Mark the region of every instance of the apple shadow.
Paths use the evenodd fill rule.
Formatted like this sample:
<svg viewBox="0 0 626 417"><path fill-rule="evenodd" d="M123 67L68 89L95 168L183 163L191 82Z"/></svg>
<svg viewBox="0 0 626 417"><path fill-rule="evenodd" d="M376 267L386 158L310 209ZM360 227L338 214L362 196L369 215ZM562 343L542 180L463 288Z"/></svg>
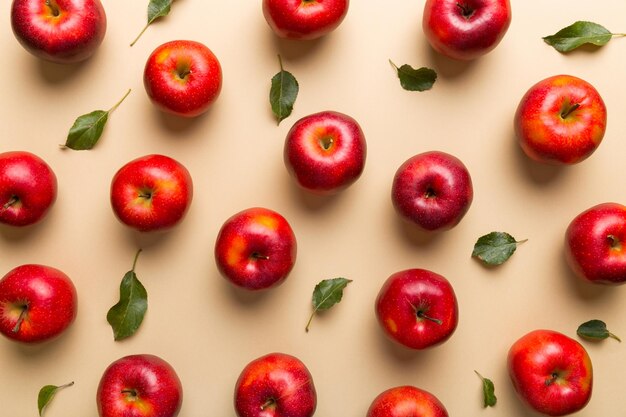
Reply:
<svg viewBox="0 0 626 417"><path fill-rule="evenodd" d="M91 63L94 57L93 56L85 60L77 63L67 64L60 64L36 58L32 58L37 60L37 67L40 74L45 81L51 84L63 84L76 77L77 73L84 71Z"/></svg>
<svg viewBox="0 0 626 417"><path fill-rule="evenodd" d="M568 264L564 251L561 251L560 258L560 275L565 279L572 290L576 295L587 303L592 302L604 303L609 302L611 298L614 298L619 295L614 287L610 285L596 284L587 281L575 274Z"/></svg>
<svg viewBox="0 0 626 417"><path fill-rule="evenodd" d="M429 57L429 61L432 62L438 73L440 75L444 78L451 79L457 78L466 74L476 66L477 62L480 58L468 61L456 60L447 57L434 50L425 39L423 43L427 51Z"/></svg>
<svg viewBox="0 0 626 417"><path fill-rule="evenodd" d="M414 350L404 346L386 336L376 320L369 320L373 324L370 326L376 326L376 329L371 329L370 333L374 334L378 347L383 353L383 357L389 357L393 359L393 361L402 366L413 364L420 362L428 362L432 360L432 349Z"/></svg>
<svg viewBox="0 0 626 417"><path fill-rule="evenodd" d="M538 185L545 185L555 181L562 176L568 166L542 163L533 160L525 154L521 147L519 146L517 137L513 131L511 136L512 140L510 140L511 146L511 150L514 155L515 162L522 172L534 183Z"/></svg>
<svg viewBox="0 0 626 417"><path fill-rule="evenodd" d="M400 217L394 211L393 215L395 226L401 236L409 243L415 246L425 246L430 245L439 240L443 234L442 232L429 232L424 230L407 220Z"/></svg>
<svg viewBox="0 0 626 417"><path fill-rule="evenodd" d="M270 37L271 36L273 44L284 61L297 61L311 55L315 54L326 42L328 37L332 36L332 33L313 40L294 40L281 38L277 36L270 30L266 31ZM278 59L276 57L276 73L280 70ZM283 67L288 71L287 65L283 62Z"/></svg>
<svg viewBox="0 0 626 417"><path fill-rule="evenodd" d="M0 236L6 240L15 243L20 243L32 238L31 236L39 234L48 224L48 217L54 213L48 213L45 218L38 222L37 223L25 226L12 226L4 224L0 224Z"/></svg>
<svg viewBox="0 0 626 417"><path fill-rule="evenodd" d="M215 279L221 281L221 287L229 287L223 289L223 293L227 291L231 294L231 298L237 302L241 307L256 308L272 301L277 295L279 286L261 290L249 290L238 287L227 280L218 273L214 278ZM281 286L285 284L284 282Z"/></svg>
<svg viewBox="0 0 626 417"><path fill-rule="evenodd" d="M164 127L168 132L179 134L183 132L187 134L199 128L204 120L208 119L213 111L213 107L211 107L205 112L195 117L184 117L168 113L155 108L153 114L163 128Z"/></svg>
<svg viewBox="0 0 626 417"><path fill-rule="evenodd" d="M340 196L348 190L343 190L337 193L325 194L317 194L301 188L289 174L284 176L289 182L288 186L290 193L299 204L305 209L310 212L317 212L326 209L332 205L336 204L340 200Z"/></svg>

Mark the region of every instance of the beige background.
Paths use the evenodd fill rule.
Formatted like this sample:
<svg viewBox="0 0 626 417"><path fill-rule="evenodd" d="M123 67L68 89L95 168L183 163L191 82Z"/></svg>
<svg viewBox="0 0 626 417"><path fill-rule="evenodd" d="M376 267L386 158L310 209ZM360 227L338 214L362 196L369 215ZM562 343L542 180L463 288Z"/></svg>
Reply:
<svg viewBox="0 0 626 417"><path fill-rule="evenodd" d="M175 1L170 15L152 26L132 49L128 45L144 24L147 1L103 0L109 21L106 39L96 56L78 67L61 67L37 61L23 50L10 32L8 0L0 3L3 62L0 73L4 86L0 102L0 150L30 150L47 160L59 178L58 200L44 223L21 231L0 227L0 275L22 263L42 263L60 268L73 279L79 294L79 314L73 327L56 341L28 348L0 339L0 415L15 417L36 416L36 397L40 386L75 381L77 385L59 394L47 411L47 417L96 416L95 391L103 370L114 360L132 353L155 353L173 364L184 385L185 397L181 417L234 416L232 397L235 380L248 361L275 350L299 356L312 372L318 393L318 416L364 416L373 398L388 387L413 384L438 395L452 416L534 416L517 401L505 370L508 347L523 334L537 328L551 328L573 336L579 323L592 318L605 319L614 333L626 337L624 288L598 288L576 282L563 261L562 238L569 221L582 210L604 201L625 202L622 172L626 143L624 84L626 40L616 39L604 48L560 55L540 39L579 19L596 21L615 31L625 31L626 4L621 0L605 0L593 7L581 0L513 1L513 23L499 48L476 62L461 65L432 53L421 31L423 1L353 1L346 19L335 33L315 43L281 42L272 35L263 18L259 1ZM608 131L598 151L584 163L559 170L531 164L513 141L512 118L519 99L531 84L557 73L570 73L592 82L604 97L609 111ZM295 189L282 163L284 135L298 118L325 109L345 112L360 121L370 147L365 172L353 187L327 202L308 198ZM219 276L213 260L214 239L225 218L250 206L264 206L279 211L290 221L298 237L299 257L290 278L281 287L255 297L235 291ZM389 199L391 180L398 166L413 154L435 149L451 152L465 162L473 178L476 199L460 226L425 243L404 230ZM385 339L376 322L372 307L380 286L391 273L410 267L428 268L449 278L459 298L460 324L454 336L442 346L423 352L404 351ZM109 183L116 170L129 160L150 153L168 154L186 165L194 178L195 198L186 220L168 234L142 236L117 223L109 206ZM172 39L195 39L208 45L221 61L225 77L221 96L209 114L191 122L161 115L149 102L142 86L143 65L152 49ZM624 346L609 340L596 344L585 342L595 366L595 385L592 400L580 416L623 416ZM125 342L115 342L104 315L118 299L118 285L139 246L144 249L136 270L149 293L149 310L140 332ZM113 115L97 148L89 152L60 151L59 146L77 115L113 105L129 87L134 91ZM477 236L500 229L530 240L503 266L490 271L469 257ZM277 128L268 105L269 79L278 71L277 53L302 86L293 115ZM314 320L310 334L303 332L315 283L338 275L353 279L341 304ZM414 93L403 91L387 61L434 67L440 78L431 92ZM480 383L473 369L494 380L499 401L496 409L482 410Z"/></svg>

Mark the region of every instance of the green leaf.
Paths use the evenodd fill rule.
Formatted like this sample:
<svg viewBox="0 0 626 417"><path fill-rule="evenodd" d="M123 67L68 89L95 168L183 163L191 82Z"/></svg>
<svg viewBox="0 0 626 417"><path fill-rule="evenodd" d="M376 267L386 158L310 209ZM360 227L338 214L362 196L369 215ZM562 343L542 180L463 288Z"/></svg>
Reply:
<svg viewBox="0 0 626 417"><path fill-rule="evenodd" d="M141 250L139 250L135 257L132 270L125 274L120 285L120 301L108 310L107 320L113 329L115 341L121 340L134 334L140 326L143 320L147 307L147 291L141 283L134 272L137 259Z"/></svg>
<svg viewBox="0 0 626 417"><path fill-rule="evenodd" d="M69 383L61 386L47 385L41 388L38 395L38 406L39 416L42 416L44 409L51 401L59 390L74 385L74 381Z"/></svg>
<svg viewBox="0 0 626 417"><path fill-rule="evenodd" d="M586 21L578 21L573 24L562 29L553 35L543 37L543 40L560 52L569 52L585 44L591 44L599 46L603 46L609 42L613 35L608 29L598 24Z"/></svg>
<svg viewBox="0 0 626 417"><path fill-rule="evenodd" d="M493 232L479 238L475 244L473 249L472 256L477 258L485 263L485 264L493 266L502 264L510 258L515 251L518 245L527 241L528 240L516 241L510 234L502 232Z"/></svg>
<svg viewBox="0 0 626 417"><path fill-rule="evenodd" d="M340 278L323 280L317 284L313 292L312 301L314 310L311 315L305 329L308 332L309 327L316 312L320 310L328 310L336 304L340 302L343 296L343 291L345 288L352 280Z"/></svg>
<svg viewBox="0 0 626 417"><path fill-rule="evenodd" d="M481 374L476 371L474 371L482 381L483 391L483 408L490 407L494 407L497 402L497 398L495 395L495 388L494 384L490 379L484 378Z"/></svg>
<svg viewBox="0 0 626 417"><path fill-rule="evenodd" d="M270 96L269 97L272 110L277 120L278 124L292 113L294 103L295 103L299 90L299 85L295 77L290 72L283 70L282 60L279 54L278 58L280 66L280 70L271 80Z"/></svg>
<svg viewBox="0 0 626 417"><path fill-rule="evenodd" d="M577 334L581 337L585 339L592 340L603 340L610 337L621 343L621 339L617 336L608 331L606 324L600 320L590 320L580 325L577 330Z"/></svg>
<svg viewBox="0 0 626 417"><path fill-rule="evenodd" d="M147 23L136 38L133 41L130 45L132 47L138 40L143 34L150 25L157 19L161 17L167 16L170 12L171 8L172 0L150 0L147 11Z"/></svg>
<svg viewBox="0 0 626 417"><path fill-rule="evenodd" d="M388 61L396 71L403 89L410 91L423 91L430 90L436 81L437 79L437 73L432 69L425 67L423 67L416 69L407 64L402 65L401 67L397 67L391 60Z"/></svg>

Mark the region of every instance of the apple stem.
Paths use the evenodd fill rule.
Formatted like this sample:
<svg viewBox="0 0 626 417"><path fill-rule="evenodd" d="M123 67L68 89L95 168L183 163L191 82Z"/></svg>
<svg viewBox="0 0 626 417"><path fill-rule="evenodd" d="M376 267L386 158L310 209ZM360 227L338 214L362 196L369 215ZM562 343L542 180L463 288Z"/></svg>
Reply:
<svg viewBox="0 0 626 417"><path fill-rule="evenodd" d="M554 383L555 383L559 376L557 372L553 372L551 375L551 377L545 380L545 385L548 386Z"/></svg>
<svg viewBox="0 0 626 417"><path fill-rule="evenodd" d="M58 17L60 14L60 10L58 6L55 2L50 0L46 0L45 5L49 8L52 13L54 17Z"/></svg>
<svg viewBox="0 0 626 417"><path fill-rule="evenodd" d="M266 255L262 255L256 252L255 252L251 254L251 257L255 259L265 260L269 260L270 258L270 257Z"/></svg>
<svg viewBox="0 0 626 417"><path fill-rule="evenodd" d="M261 405L260 409L263 411L267 408L275 404L276 400L272 398L270 398L262 405Z"/></svg>
<svg viewBox="0 0 626 417"><path fill-rule="evenodd" d="M28 305L24 305L20 314L16 324L12 330L13 333L18 333L25 318L28 309Z"/></svg>
<svg viewBox="0 0 626 417"><path fill-rule="evenodd" d="M146 24L139 34L132 42L130 45L132 47L139 39L147 29L149 27L150 23L150 22Z"/></svg>
<svg viewBox="0 0 626 417"><path fill-rule="evenodd" d="M610 245L611 249L620 250L621 248L621 243L618 238L613 235L609 235L608 234L607 239Z"/></svg>
<svg viewBox="0 0 626 417"><path fill-rule="evenodd" d="M6 210L7 209L19 201L19 198L16 196L12 196L9 201L8 201L2 206L2 210Z"/></svg>
<svg viewBox="0 0 626 417"><path fill-rule="evenodd" d="M125 389L120 392L123 394L127 394L134 399L135 398L139 395L138 394L136 390L132 389Z"/></svg>
<svg viewBox="0 0 626 417"><path fill-rule="evenodd" d="M108 110L108 113L110 113L114 111L128 96L131 92L131 89L128 89L128 90L124 96L113 106Z"/></svg>
<svg viewBox="0 0 626 417"><path fill-rule="evenodd" d="M133 264L132 266L132 270L134 273L136 265L139 255L142 251L142 249L138 249L138 250L134 258Z"/></svg>
<svg viewBox="0 0 626 417"><path fill-rule="evenodd" d="M455 4L461 9L462 13L462 15L466 18L468 18L473 14L474 10L473 10L466 4L462 4L458 2Z"/></svg>
<svg viewBox="0 0 626 417"><path fill-rule="evenodd" d="M561 118L566 119L569 115L580 107L580 103L576 103L561 113Z"/></svg>
<svg viewBox="0 0 626 417"><path fill-rule="evenodd" d="M416 314L418 318L429 320L439 325L442 325L442 320L435 318L431 317L427 315L423 312L418 310Z"/></svg>

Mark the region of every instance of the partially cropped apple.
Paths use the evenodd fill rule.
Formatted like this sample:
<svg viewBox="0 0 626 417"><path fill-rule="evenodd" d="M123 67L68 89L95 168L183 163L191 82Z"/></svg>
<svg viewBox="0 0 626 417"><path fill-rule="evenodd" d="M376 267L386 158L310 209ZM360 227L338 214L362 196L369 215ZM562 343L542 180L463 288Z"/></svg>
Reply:
<svg viewBox="0 0 626 417"><path fill-rule="evenodd" d="M389 389L378 395L371 404L366 417L448 417L448 413L444 406L433 394L418 388L411 386L401 386Z"/></svg>
<svg viewBox="0 0 626 417"><path fill-rule="evenodd" d="M324 36L337 28L343 20L348 12L349 0L263 0L262 9L266 21L277 36L288 39L307 40L315 39Z"/></svg>
<svg viewBox="0 0 626 417"><path fill-rule="evenodd" d="M100 0L13 0L11 11L11 23L14 35L23 47L36 57L56 63L67 64L83 61L92 56L103 40L105 35L107 24L106 14Z"/></svg>

